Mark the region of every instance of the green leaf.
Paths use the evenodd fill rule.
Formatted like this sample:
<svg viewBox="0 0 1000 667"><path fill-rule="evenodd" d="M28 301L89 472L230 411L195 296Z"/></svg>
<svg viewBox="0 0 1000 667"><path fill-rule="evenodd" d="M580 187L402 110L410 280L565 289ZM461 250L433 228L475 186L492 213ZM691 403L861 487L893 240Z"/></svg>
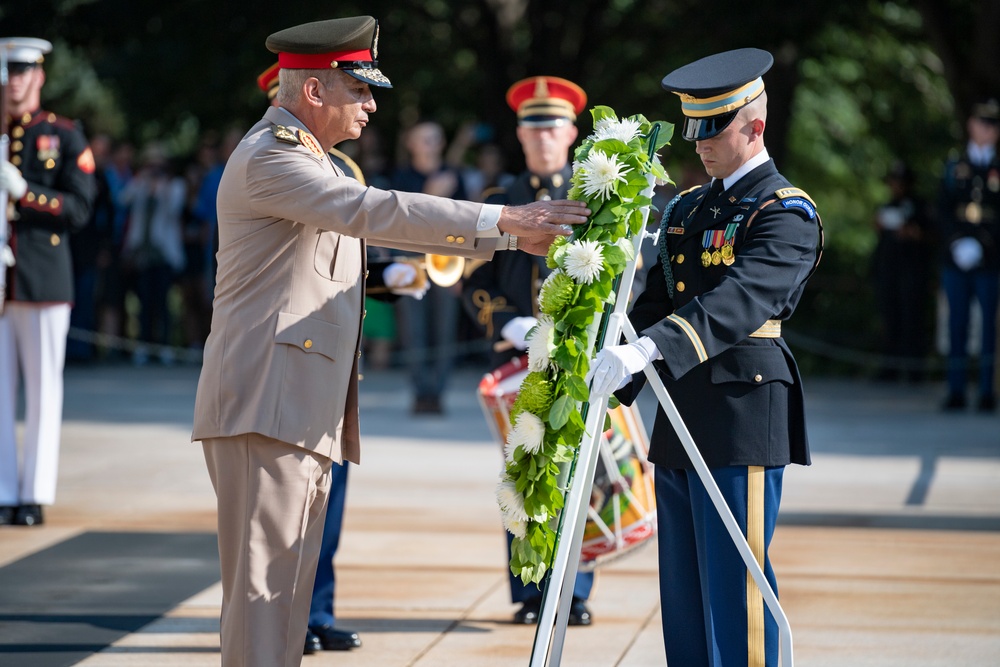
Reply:
<svg viewBox="0 0 1000 667"><path fill-rule="evenodd" d="M612 273L617 274L623 271L627 262L627 257L620 247L616 245L604 246L602 250L605 261Z"/></svg>
<svg viewBox="0 0 1000 667"><path fill-rule="evenodd" d="M556 399L550 409L549 414L548 423L555 429L560 429L566 424L570 417L571 412L576 408L572 396L564 395Z"/></svg>
<svg viewBox="0 0 1000 667"><path fill-rule="evenodd" d="M570 396L577 401L586 401L589 396L589 390L587 385L583 378L575 375L572 375L566 378L566 386Z"/></svg>

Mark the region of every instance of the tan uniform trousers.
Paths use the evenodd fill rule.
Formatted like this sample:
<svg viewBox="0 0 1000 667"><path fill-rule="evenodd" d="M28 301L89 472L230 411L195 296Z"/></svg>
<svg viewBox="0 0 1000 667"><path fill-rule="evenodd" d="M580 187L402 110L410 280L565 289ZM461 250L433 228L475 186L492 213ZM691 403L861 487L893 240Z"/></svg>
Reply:
<svg viewBox="0 0 1000 667"><path fill-rule="evenodd" d="M313 585L321 544L329 492L332 460L314 452L255 433L229 437L207 439L202 442L208 468L218 501L218 536L223 594L221 621L222 667L297 667L301 664Z"/></svg>

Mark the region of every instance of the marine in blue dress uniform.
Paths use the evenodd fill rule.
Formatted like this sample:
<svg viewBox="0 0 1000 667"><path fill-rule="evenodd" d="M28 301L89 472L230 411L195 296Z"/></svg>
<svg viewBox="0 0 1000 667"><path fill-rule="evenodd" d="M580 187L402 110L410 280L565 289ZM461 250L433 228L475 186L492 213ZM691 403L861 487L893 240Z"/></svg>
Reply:
<svg viewBox="0 0 1000 667"><path fill-rule="evenodd" d="M518 116L517 135L525 155L526 168L509 187L491 189L484 193L486 204L517 205L549 199L564 199L569 191L572 169L569 163L569 151L577 137L576 116L586 105L586 93L575 83L557 77L535 76L517 82L507 90L507 103ZM491 369L525 353L525 334L535 324L538 313L538 290L549 272L544 258L521 251L498 253L494 259L476 268L463 284L462 301L467 313L483 327L486 337L493 342ZM525 586L518 577L508 571L512 602L522 604L514 615L514 623L537 623L543 593L535 584ZM592 618L586 603L593 585L594 572L579 572L576 579L569 621L570 625L590 625ZM511 536L507 534L509 549Z"/></svg>
<svg viewBox="0 0 1000 667"><path fill-rule="evenodd" d="M776 583L767 552L776 521L784 465L809 463L801 381L792 353L780 335L781 323L790 317L819 258L822 244L821 226L814 202L780 175L765 150L766 98L762 76L774 61L769 53L756 49L740 49L703 58L665 76L662 87L681 96L685 139L694 143L712 182L681 193L666 207L661 225L659 261L649 271L645 290L637 299L629 318L641 337L635 344L606 347L597 356L591 368L592 390L601 394L619 388L616 396L629 405L644 384L643 368L652 361L773 588ZM655 464L661 608L667 663L686 666L777 665L779 631L665 414L659 410L654 426L648 458Z"/></svg>
<svg viewBox="0 0 1000 667"><path fill-rule="evenodd" d="M16 263L11 267L0 266L6 273L6 305L0 319L0 524L38 525L44 522L42 507L55 502L63 397L63 368L71 305L74 297L70 234L87 224L96 192L94 158L84 135L75 122L40 108L40 93L46 79L42 64L52 45L45 40L33 38L0 38L0 48L6 50L10 76L3 113L8 113L9 162L2 165L0 180L11 201L10 245ZM24 379L26 414L20 466L15 435L15 408L19 375Z"/></svg>
<svg viewBox="0 0 1000 667"><path fill-rule="evenodd" d="M971 302L975 297L982 312L981 345L977 378L978 410L989 413L996 409L995 372L998 297L1000 293L1000 158L996 150L1000 127L1000 106L995 99L975 105L967 123L969 142L961 156L947 162L941 184L938 212L938 220L943 262L941 279L948 303L949 348L947 377L948 393L943 406L945 410L965 409L968 375L968 347Z"/></svg>

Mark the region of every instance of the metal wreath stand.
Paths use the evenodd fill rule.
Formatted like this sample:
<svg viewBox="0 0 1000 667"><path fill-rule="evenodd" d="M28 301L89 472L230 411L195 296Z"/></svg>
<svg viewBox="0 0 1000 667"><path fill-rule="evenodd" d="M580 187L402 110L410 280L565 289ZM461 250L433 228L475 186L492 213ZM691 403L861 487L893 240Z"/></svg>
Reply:
<svg viewBox="0 0 1000 667"><path fill-rule="evenodd" d="M560 515L554 561L547 578L529 667L560 666L572 597L573 585L579 566L582 541L600 449L602 428L610 396L594 396L580 407L586 426L576 457L569 467L568 488L565 505ZM647 380L682 444L741 556L779 627L781 666L793 667L792 635L789 622L738 524L719 489L683 420L651 363L644 370ZM623 333L630 343L639 339L627 317L626 311L642 243L647 237L658 243L659 229L651 233L645 227L632 238L634 252L623 273L616 279L614 308L606 307L600 321L593 353L603 348L605 340L618 341ZM652 175L647 175L649 185L643 194L651 199L654 185ZM649 217L649 206L641 208L644 220Z"/></svg>

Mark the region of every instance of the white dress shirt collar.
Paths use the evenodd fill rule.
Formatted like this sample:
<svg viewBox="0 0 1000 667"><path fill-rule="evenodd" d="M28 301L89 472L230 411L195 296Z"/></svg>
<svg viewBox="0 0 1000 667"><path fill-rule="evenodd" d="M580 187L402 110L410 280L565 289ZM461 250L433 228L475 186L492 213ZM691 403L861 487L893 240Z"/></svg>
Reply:
<svg viewBox="0 0 1000 667"><path fill-rule="evenodd" d="M744 176L754 169L770 160L769 155L765 147L759 153L749 159L742 165L731 175L723 179L723 184L724 190L728 190L740 180Z"/></svg>

